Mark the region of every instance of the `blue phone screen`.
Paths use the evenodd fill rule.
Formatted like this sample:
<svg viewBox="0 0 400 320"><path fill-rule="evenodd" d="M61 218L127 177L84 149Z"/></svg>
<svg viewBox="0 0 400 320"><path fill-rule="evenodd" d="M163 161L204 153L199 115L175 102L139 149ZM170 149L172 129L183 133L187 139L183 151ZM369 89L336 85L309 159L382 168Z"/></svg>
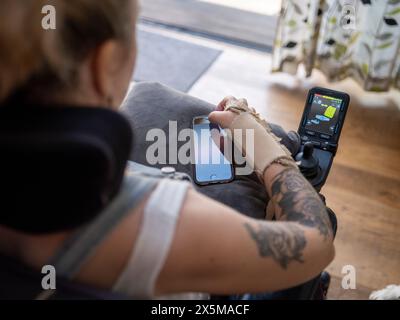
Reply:
<svg viewBox="0 0 400 320"><path fill-rule="evenodd" d="M232 179L233 175L231 163L229 161L219 149L218 142L223 134L223 130L217 125L210 123L207 118L196 118L193 126L194 132L195 171L196 180L201 183L224 181Z"/></svg>

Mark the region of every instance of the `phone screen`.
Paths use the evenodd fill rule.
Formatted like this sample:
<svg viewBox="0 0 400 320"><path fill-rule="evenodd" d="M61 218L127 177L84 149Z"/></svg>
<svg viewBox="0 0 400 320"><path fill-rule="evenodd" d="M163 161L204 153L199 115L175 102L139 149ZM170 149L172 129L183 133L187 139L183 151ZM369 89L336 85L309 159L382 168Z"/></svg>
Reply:
<svg viewBox="0 0 400 320"><path fill-rule="evenodd" d="M228 159L221 151L219 146L221 139L224 135L223 129L221 129L218 125L210 123L207 117L201 117L193 119L194 141L195 165L195 181L201 184L223 182L227 182L233 179L233 171L231 162Z"/></svg>
<svg viewBox="0 0 400 320"><path fill-rule="evenodd" d="M305 125L306 129L329 135L333 135L336 131L336 127L339 117L340 109L342 105L343 100L341 99L325 95L318 94L314 94L311 107L309 112L307 118Z"/></svg>

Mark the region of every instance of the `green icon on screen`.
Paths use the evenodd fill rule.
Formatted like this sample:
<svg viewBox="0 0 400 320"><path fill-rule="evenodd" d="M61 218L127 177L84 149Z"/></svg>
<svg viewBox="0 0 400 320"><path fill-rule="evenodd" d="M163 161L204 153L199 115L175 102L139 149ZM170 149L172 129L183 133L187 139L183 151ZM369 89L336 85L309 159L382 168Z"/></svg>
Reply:
<svg viewBox="0 0 400 320"><path fill-rule="evenodd" d="M325 116L331 119L333 118L336 112L336 108L332 106L329 106L325 111L324 116Z"/></svg>

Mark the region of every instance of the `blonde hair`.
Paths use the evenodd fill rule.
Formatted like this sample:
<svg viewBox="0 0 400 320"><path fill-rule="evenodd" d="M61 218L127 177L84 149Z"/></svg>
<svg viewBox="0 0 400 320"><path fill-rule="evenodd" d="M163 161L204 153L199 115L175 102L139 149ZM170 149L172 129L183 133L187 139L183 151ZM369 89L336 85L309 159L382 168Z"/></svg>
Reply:
<svg viewBox="0 0 400 320"><path fill-rule="evenodd" d="M97 46L110 39L117 39L124 43L128 43L134 31L134 25L132 21L136 14L136 0L131 0L0 0L0 104L13 95L24 94L36 96L45 94L55 86L59 87L74 85L79 66L88 54ZM56 10L56 30L43 30L42 25L42 9L43 5L53 5Z"/></svg>

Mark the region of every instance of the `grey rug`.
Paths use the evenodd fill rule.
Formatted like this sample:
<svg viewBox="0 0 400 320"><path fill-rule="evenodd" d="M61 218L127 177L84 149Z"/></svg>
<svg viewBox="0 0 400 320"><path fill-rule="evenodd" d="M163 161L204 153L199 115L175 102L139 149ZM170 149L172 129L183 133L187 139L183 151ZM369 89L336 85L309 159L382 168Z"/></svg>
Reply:
<svg viewBox="0 0 400 320"><path fill-rule="evenodd" d="M137 34L138 44L138 57L134 79L136 81L156 81L183 92L187 92L194 84L208 69L216 59L220 55L221 51L176 39L148 31L138 30Z"/></svg>

